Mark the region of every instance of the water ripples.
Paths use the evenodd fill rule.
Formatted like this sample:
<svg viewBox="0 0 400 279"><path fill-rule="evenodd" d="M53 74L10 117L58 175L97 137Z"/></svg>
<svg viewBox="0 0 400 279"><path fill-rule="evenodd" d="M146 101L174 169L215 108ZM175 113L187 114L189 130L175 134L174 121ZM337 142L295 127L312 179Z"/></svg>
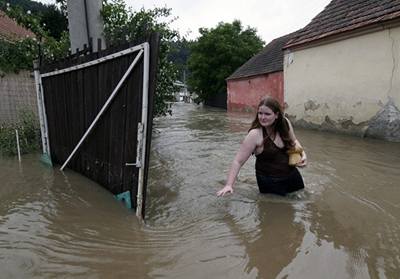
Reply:
<svg viewBox="0 0 400 279"><path fill-rule="evenodd" d="M259 194L254 173L254 156L243 166L234 190L234 194L221 198L216 197L216 191L224 185L228 169L253 117L184 104L176 104L172 116L154 120L151 160L146 207L146 223L140 223L132 212L119 203L102 187L71 171L62 173L55 169L48 169L36 162L38 158L23 157L29 165L20 165L14 160L6 160L0 172L7 186L0 188L0 277L13 278L113 278L126 277L151 278L318 278L330 273L339 274L340 278L376 278L375 273L392 279L399 272L400 214L400 197L397 190L400 150L396 144L383 144L379 142L298 130L296 134L305 146L309 159L309 167L301 170L307 189L285 197ZM303 269L316 264L325 268ZM323 262L331 262L331 268Z"/></svg>

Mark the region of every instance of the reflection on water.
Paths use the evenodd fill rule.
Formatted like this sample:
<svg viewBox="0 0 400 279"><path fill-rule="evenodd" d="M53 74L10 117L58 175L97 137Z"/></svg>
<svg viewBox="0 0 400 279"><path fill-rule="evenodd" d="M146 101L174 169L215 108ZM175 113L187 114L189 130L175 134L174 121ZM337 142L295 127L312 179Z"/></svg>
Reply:
<svg viewBox="0 0 400 279"><path fill-rule="evenodd" d="M149 278L397 278L400 271L400 195L399 186L400 144L299 130L295 132L308 152L309 166L301 171L307 184L305 190L285 198L259 194L254 175L254 157L242 169L233 195L222 198L215 197L216 191L223 186L230 163L252 120L250 115L227 113L218 109L198 107L187 104L175 104L172 116L155 120L151 156L151 162L145 225L138 223L133 213L115 200L108 192L89 180L71 171L62 174L39 163L36 155L24 156L21 165L14 159L0 159L0 278L115 278L124 277Z"/></svg>

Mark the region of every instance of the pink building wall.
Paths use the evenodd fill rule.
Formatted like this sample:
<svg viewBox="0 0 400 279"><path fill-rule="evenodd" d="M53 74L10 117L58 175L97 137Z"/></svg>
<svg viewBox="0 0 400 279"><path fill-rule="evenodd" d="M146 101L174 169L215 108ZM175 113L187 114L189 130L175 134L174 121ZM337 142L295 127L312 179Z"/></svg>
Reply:
<svg viewBox="0 0 400 279"><path fill-rule="evenodd" d="M283 71L251 77L227 81L227 111L250 112L255 111L260 100L267 95L274 97L283 105L284 104L283 85Z"/></svg>

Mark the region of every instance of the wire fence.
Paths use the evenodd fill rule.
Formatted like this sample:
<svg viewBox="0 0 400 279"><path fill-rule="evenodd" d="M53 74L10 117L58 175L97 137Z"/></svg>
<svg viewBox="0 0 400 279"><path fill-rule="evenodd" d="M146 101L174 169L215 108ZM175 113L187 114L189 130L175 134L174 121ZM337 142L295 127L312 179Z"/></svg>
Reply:
<svg viewBox="0 0 400 279"><path fill-rule="evenodd" d="M0 124L12 124L18 122L22 111L31 111L36 118L38 116L37 111L37 107L36 92L33 73L26 71L22 71L17 74L13 73L7 74L0 76Z"/></svg>

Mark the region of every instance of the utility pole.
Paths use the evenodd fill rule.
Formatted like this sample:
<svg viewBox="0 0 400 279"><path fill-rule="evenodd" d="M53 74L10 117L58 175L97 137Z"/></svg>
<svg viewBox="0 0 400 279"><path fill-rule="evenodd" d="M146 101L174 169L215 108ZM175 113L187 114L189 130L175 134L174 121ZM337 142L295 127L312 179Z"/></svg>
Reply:
<svg viewBox="0 0 400 279"><path fill-rule="evenodd" d="M98 39L101 39L103 50L105 47L105 42L103 34L104 26L100 12L102 8L102 0L67 0L68 23L71 46L71 52L75 53L77 49L83 50L84 45L88 46L91 41L94 45ZM96 51L97 47L92 49Z"/></svg>

